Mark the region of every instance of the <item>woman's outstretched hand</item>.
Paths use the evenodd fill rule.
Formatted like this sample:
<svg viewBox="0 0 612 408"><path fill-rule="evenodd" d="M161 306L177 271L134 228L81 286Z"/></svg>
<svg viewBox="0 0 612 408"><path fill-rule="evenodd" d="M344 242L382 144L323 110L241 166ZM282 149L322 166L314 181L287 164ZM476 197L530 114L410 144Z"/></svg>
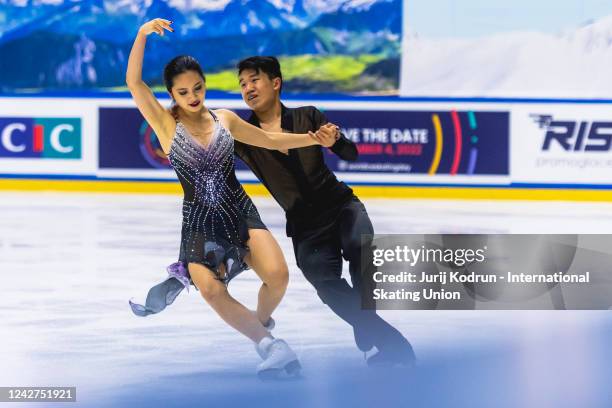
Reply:
<svg viewBox="0 0 612 408"><path fill-rule="evenodd" d="M161 36L165 35L164 34L164 29L170 32L174 31L171 25L173 23L169 20L157 18L147 22L140 27L139 32L143 34L148 35L155 32Z"/></svg>
<svg viewBox="0 0 612 408"><path fill-rule="evenodd" d="M339 136L339 128L335 125L331 123L327 123L319 128L316 132L308 131L309 135L321 145L325 147L330 147L334 145L337 140Z"/></svg>

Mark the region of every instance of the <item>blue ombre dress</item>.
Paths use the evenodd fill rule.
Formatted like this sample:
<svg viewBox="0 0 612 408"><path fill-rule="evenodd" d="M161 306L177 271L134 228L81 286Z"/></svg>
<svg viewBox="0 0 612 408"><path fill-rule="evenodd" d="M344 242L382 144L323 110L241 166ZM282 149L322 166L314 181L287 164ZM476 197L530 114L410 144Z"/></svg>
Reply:
<svg viewBox="0 0 612 408"><path fill-rule="evenodd" d="M173 301L184 288L188 289L192 282L187 269L188 263L198 263L204 265L214 271L219 279L226 284L237 275L248 267L243 259L247 252L248 228L265 228L254 205L235 176L234 155L234 141L230 133L220 122L213 112L209 111L214 120L214 130L208 146L204 146L192 136L181 122L177 122L175 134L170 149L169 160L176 173L184 191L182 231L179 261L171 265L167 269L169 276L166 280L150 289L144 306L129 301L134 313L140 316L158 313ZM221 276L219 269L220 265L225 265L225 276Z"/></svg>

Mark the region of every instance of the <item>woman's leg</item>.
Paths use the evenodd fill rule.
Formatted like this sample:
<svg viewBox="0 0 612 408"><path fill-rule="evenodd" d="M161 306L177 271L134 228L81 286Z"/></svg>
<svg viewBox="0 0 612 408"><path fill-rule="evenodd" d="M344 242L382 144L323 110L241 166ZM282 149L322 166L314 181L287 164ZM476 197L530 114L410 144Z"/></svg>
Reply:
<svg viewBox="0 0 612 408"><path fill-rule="evenodd" d="M188 267L189 272L193 281L206 301L218 314L225 322L249 338L257 344L265 337L270 335L250 310L231 297L225 285L220 281L216 279L214 272L200 264L190 263Z"/></svg>
<svg viewBox="0 0 612 408"><path fill-rule="evenodd" d="M277 242L271 233L265 229L249 229L249 234L250 238L247 244L249 248L249 253L245 260L260 278L263 282L258 295L257 317L264 325L268 322L272 314L284 296L288 282L288 268L282 252Z"/></svg>

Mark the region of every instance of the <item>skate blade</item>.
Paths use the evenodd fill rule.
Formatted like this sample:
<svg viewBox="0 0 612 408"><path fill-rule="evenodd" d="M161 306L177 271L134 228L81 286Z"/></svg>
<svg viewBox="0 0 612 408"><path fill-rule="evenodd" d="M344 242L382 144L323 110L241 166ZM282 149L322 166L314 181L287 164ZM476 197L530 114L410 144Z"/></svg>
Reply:
<svg viewBox="0 0 612 408"><path fill-rule="evenodd" d="M285 380L298 378L300 374L301 366L298 360L293 360L287 364L282 368L272 368L263 370L258 372L257 374L260 380L265 381Z"/></svg>
<svg viewBox="0 0 612 408"><path fill-rule="evenodd" d="M283 370L281 369L268 369L257 372L257 374L258 378L263 381L273 381L279 379L280 375L281 374Z"/></svg>
<svg viewBox="0 0 612 408"><path fill-rule="evenodd" d="M377 363L372 364L368 363L368 367L373 370L383 369L384 370L390 369L397 370L404 370L409 371L417 369L416 359L411 361L389 361Z"/></svg>

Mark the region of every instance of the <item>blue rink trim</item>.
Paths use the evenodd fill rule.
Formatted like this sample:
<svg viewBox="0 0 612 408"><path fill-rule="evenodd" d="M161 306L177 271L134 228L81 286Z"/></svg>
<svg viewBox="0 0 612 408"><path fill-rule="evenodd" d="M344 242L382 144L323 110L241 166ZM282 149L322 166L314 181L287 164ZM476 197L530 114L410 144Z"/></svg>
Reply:
<svg viewBox="0 0 612 408"><path fill-rule="evenodd" d="M393 187L432 187L465 188L492 188L515 189L566 189L589 190L612 190L612 184L579 184L543 183L520 183L498 184L460 184L438 183L410 183L388 182L346 182L352 186ZM22 174L4 174L0 173L0 179L49 180L72 180L95 181L136 182L156 182L177 183L177 179L136 178L100 177L93 175L70 175ZM240 180L241 184L254 185L261 184L258 180Z"/></svg>

